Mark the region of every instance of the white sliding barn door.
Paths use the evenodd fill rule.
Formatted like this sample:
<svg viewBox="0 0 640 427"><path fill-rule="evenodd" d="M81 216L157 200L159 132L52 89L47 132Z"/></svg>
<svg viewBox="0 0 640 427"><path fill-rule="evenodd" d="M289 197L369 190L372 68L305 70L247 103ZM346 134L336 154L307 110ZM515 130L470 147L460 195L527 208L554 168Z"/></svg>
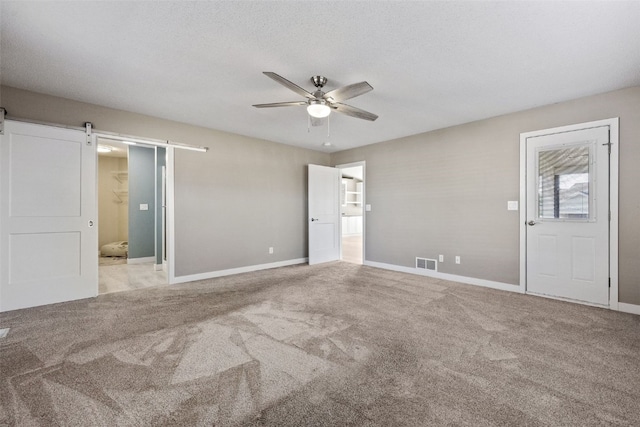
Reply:
<svg viewBox="0 0 640 427"><path fill-rule="evenodd" d="M308 199L309 231L308 235L309 243L309 264L311 265L340 259L340 169L310 164L308 171Z"/></svg>
<svg viewBox="0 0 640 427"><path fill-rule="evenodd" d="M87 142L87 132L6 120L4 134L0 138L0 311L11 310L96 296L98 291L96 197L96 158L95 141Z"/></svg>

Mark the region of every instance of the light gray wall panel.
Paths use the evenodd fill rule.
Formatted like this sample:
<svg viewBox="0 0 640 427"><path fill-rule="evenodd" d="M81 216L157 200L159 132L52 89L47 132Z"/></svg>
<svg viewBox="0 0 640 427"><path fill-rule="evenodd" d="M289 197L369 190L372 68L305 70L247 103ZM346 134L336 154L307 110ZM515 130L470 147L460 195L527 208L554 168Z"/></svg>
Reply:
<svg viewBox="0 0 640 427"><path fill-rule="evenodd" d="M525 132L620 116L620 214L619 269L620 301L640 305L640 226L637 219L640 211L640 192L636 189L640 179L640 102L640 86L622 90L538 108L333 154L331 160L334 165L366 160L367 203L372 205L372 211L367 213L366 260L413 267L417 256L436 258L438 254L445 254L445 262L438 267L442 272L514 284L519 284L519 212L507 211L507 200L519 200L519 134ZM452 261L456 254L463 258L459 266Z"/></svg>
<svg viewBox="0 0 640 427"><path fill-rule="evenodd" d="M176 243L176 275L183 275L307 257L307 163L328 165L329 155L264 141L260 141L229 135L224 138L206 141L212 150L205 154L183 151L176 152L176 186L186 190L176 194L176 236L180 236ZM274 247L274 254L268 254L268 247Z"/></svg>
<svg viewBox="0 0 640 427"><path fill-rule="evenodd" d="M129 168L129 223L128 258L135 258L154 257L155 251L155 149L145 147L129 146L128 164ZM140 210L140 204L147 204L147 210Z"/></svg>

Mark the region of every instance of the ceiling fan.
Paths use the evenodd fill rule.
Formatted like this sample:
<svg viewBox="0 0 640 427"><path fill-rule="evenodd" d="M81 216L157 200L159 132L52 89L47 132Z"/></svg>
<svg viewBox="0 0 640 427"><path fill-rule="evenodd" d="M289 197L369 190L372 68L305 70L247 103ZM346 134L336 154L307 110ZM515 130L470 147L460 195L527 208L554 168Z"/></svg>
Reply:
<svg viewBox="0 0 640 427"><path fill-rule="evenodd" d="M317 90L311 93L301 87L273 72L262 72L267 76L286 87L307 99L303 101L284 102L252 105L257 108L263 108L293 106L306 106L310 116L314 118L323 118L328 116L332 110L344 114L361 119L372 121L376 120L378 116L374 114L340 102L362 95L374 89L365 81L345 86L325 93L322 89L327 82L326 78L322 76L314 76L310 78Z"/></svg>

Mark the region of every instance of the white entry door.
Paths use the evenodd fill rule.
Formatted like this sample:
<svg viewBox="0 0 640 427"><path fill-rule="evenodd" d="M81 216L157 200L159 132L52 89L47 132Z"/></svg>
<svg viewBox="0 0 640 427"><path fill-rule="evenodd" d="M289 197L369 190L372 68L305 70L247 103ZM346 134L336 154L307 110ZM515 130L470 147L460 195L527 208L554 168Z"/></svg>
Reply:
<svg viewBox="0 0 640 427"><path fill-rule="evenodd" d="M87 144L87 134L82 131L11 121L6 121L4 133L0 138L0 311L4 311L96 296L98 291L96 201L96 153L94 140Z"/></svg>
<svg viewBox="0 0 640 427"><path fill-rule="evenodd" d="M609 126L591 128L527 138L526 142L527 168L527 220L526 233L527 255L526 261L527 277L526 284L527 292L604 305L609 304Z"/></svg>
<svg viewBox="0 0 640 427"><path fill-rule="evenodd" d="M308 168L308 198L309 230L308 234L309 246L309 264L311 265L340 259L340 169L310 164Z"/></svg>

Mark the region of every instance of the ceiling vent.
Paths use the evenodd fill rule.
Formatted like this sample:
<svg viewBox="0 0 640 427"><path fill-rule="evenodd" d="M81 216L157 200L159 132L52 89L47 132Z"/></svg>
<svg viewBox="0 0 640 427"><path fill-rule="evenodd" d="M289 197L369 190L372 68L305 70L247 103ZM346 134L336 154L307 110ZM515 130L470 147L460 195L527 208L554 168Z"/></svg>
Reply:
<svg viewBox="0 0 640 427"><path fill-rule="evenodd" d="M422 258L416 257L416 269L421 269L426 270L437 271L437 260L433 259Z"/></svg>

